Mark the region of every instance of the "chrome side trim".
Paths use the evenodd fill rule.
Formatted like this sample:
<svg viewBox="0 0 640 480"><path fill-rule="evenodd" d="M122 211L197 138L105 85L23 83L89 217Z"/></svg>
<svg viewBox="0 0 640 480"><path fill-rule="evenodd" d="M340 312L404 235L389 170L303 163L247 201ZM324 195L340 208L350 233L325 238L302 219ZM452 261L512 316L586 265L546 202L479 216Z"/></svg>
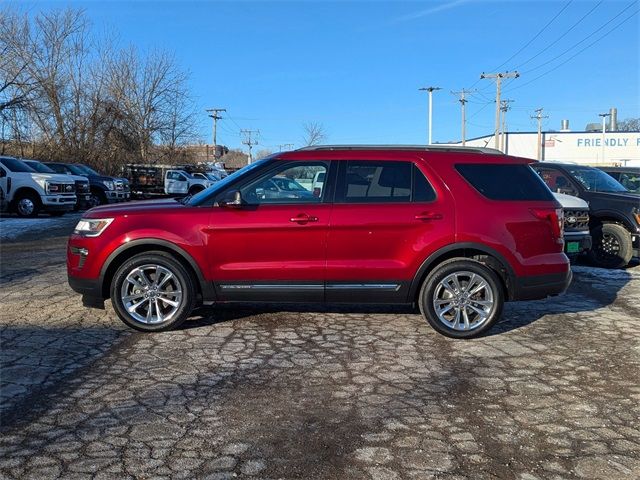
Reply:
<svg viewBox="0 0 640 480"><path fill-rule="evenodd" d="M378 290L399 291L402 285L398 284L365 284L361 283L359 284L327 284L325 289L332 290Z"/></svg>
<svg viewBox="0 0 640 480"><path fill-rule="evenodd" d="M262 284L221 284L220 288L224 290L320 290L324 289L324 285L320 284L304 284L290 285L278 284L274 285Z"/></svg>

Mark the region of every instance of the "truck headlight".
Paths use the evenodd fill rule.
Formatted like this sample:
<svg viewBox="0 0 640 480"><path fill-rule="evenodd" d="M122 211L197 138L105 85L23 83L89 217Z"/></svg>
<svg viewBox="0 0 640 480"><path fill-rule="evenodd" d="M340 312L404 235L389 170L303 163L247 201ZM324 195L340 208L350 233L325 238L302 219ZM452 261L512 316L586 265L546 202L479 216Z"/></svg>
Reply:
<svg viewBox="0 0 640 480"><path fill-rule="evenodd" d="M75 234L87 237L96 237L100 235L109 225L113 220L113 218L108 218L104 219L81 219L76 226L74 230L74 234Z"/></svg>
<svg viewBox="0 0 640 480"><path fill-rule="evenodd" d="M115 190L115 185L113 181L102 181L103 185L109 190Z"/></svg>

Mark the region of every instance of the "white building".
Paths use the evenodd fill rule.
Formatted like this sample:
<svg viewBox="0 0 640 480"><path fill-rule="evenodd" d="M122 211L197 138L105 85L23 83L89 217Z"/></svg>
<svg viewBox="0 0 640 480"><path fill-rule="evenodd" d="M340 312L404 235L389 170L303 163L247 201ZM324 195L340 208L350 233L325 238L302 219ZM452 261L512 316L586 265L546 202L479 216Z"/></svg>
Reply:
<svg viewBox="0 0 640 480"><path fill-rule="evenodd" d="M535 159L540 155L540 160L553 161L563 161L588 165L640 165L640 132L607 132L603 135L602 131L568 131L568 122L562 124L565 130L542 132L541 138L540 153L538 153L538 132L507 132L499 140L499 145L504 145L500 149L505 153L516 156ZM495 134L466 140L466 146L485 147L495 148ZM450 143L447 145L461 145L461 143Z"/></svg>

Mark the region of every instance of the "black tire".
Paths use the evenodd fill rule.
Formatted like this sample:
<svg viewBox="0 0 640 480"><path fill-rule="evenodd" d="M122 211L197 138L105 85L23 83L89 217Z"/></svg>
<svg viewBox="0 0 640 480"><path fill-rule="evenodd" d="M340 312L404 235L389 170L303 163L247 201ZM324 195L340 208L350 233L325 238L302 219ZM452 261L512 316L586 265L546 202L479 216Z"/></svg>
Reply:
<svg viewBox="0 0 640 480"><path fill-rule="evenodd" d="M599 267L612 269L625 267L631 260L633 253L633 247L630 233L621 225L613 223L606 223L597 227L592 231L593 243L592 249L589 253L589 258L594 265Z"/></svg>
<svg viewBox="0 0 640 480"><path fill-rule="evenodd" d="M194 280L188 270L177 260L172 255L165 252L154 251L135 255L123 263L116 272L111 283L110 292L112 304L119 318L130 327L143 332L151 332L164 331L176 328L185 321L195 306L196 300L196 290ZM178 302L174 296L171 301L177 301L178 305L170 319L156 323L145 323L133 315L140 316L143 311L135 310L133 314L127 311L122 297L123 285L127 281L125 289L129 294L136 295L140 298L140 289L126 280L128 275L138 268L146 266L159 266L169 271L175 277L170 281L176 284L174 291L181 291L182 295ZM168 314L165 310L175 308L157 300L156 305L161 305L160 309L162 313ZM158 307L151 306L151 300L143 300L149 304L147 311L151 308L151 318L153 321L153 313ZM159 279L156 273L155 278L147 277L150 281L155 280L156 284ZM144 304L139 308L144 309Z"/></svg>
<svg viewBox="0 0 640 480"><path fill-rule="evenodd" d="M419 306L422 314L434 330L445 336L458 339L467 339L479 336L488 330L500 318L504 304L504 293L501 281L496 273L491 269L478 261L466 258L454 258L444 262L436 267L426 278L423 282L419 297ZM454 274L462 290L458 290L460 302L467 302L457 306L458 299L440 283L448 283ZM445 309L441 313L445 320L439 318L434 305L435 301L453 305L449 310ZM464 324L464 317L466 313L469 329L464 330L454 328L456 318ZM471 286L473 290L483 285L482 289L476 293L471 295L464 291L464 287ZM451 324L445 323L448 315L452 315ZM482 316L473 308L485 310ZM487 305L480 306L479 301L487 302Z"/></svg>
<svg viewBox="0 0 640 480"><path fill-rule="evenodd" d="M37 194L30 192L26 192L24 193L20 193L14 201L14 209L19 217L28 218L32 218L37 216L41 209L41 204L39 196Z"/></svg>
<svg viewBox="0 0 640 480"><path fill-rule="evenodd" d="M103 191L98 190L95 190L91 191L89 203L89 208L94 208L92 207L103 205L108 203L107 200L106 196Z"/></svg>
<svg viewBox="0 0 640 480"><path fill-rule="evenodd" d="M66 213L63 211L50 211L52 212L48 212L50 216L55 217L60 217L64 215Z"/></svg>
<svg viewBox="0 0 640 480"><path fill-rule="evenodd" d="M190 189L189 188L188 194L190 195L194 195L200 192L205 189L203 187L195 186Z"/></svg>

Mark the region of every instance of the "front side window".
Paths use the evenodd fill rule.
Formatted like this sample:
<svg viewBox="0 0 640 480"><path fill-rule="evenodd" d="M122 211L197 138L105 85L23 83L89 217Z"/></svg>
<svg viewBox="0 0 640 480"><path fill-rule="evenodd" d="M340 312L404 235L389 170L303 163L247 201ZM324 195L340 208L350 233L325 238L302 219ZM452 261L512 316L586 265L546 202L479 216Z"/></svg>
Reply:
<svg viewBox="0 0 640 480"><path fill-rule="evenodd" d="M630 191L638 193L640 192L640 173L628 173L624 172L620 174L620 183L626 188Z"/></svg>
<svg viewBox="0 0 640 480"><path fill-rule="evenodd" d="M313 187L313 179L319 172L326 173L329 165L324 162L300 162L298 163L286 163L243 186L239 188L243 201L247 204L251 205L270 204L317 203L321 202L324 194L323 188Z"/></svg>

